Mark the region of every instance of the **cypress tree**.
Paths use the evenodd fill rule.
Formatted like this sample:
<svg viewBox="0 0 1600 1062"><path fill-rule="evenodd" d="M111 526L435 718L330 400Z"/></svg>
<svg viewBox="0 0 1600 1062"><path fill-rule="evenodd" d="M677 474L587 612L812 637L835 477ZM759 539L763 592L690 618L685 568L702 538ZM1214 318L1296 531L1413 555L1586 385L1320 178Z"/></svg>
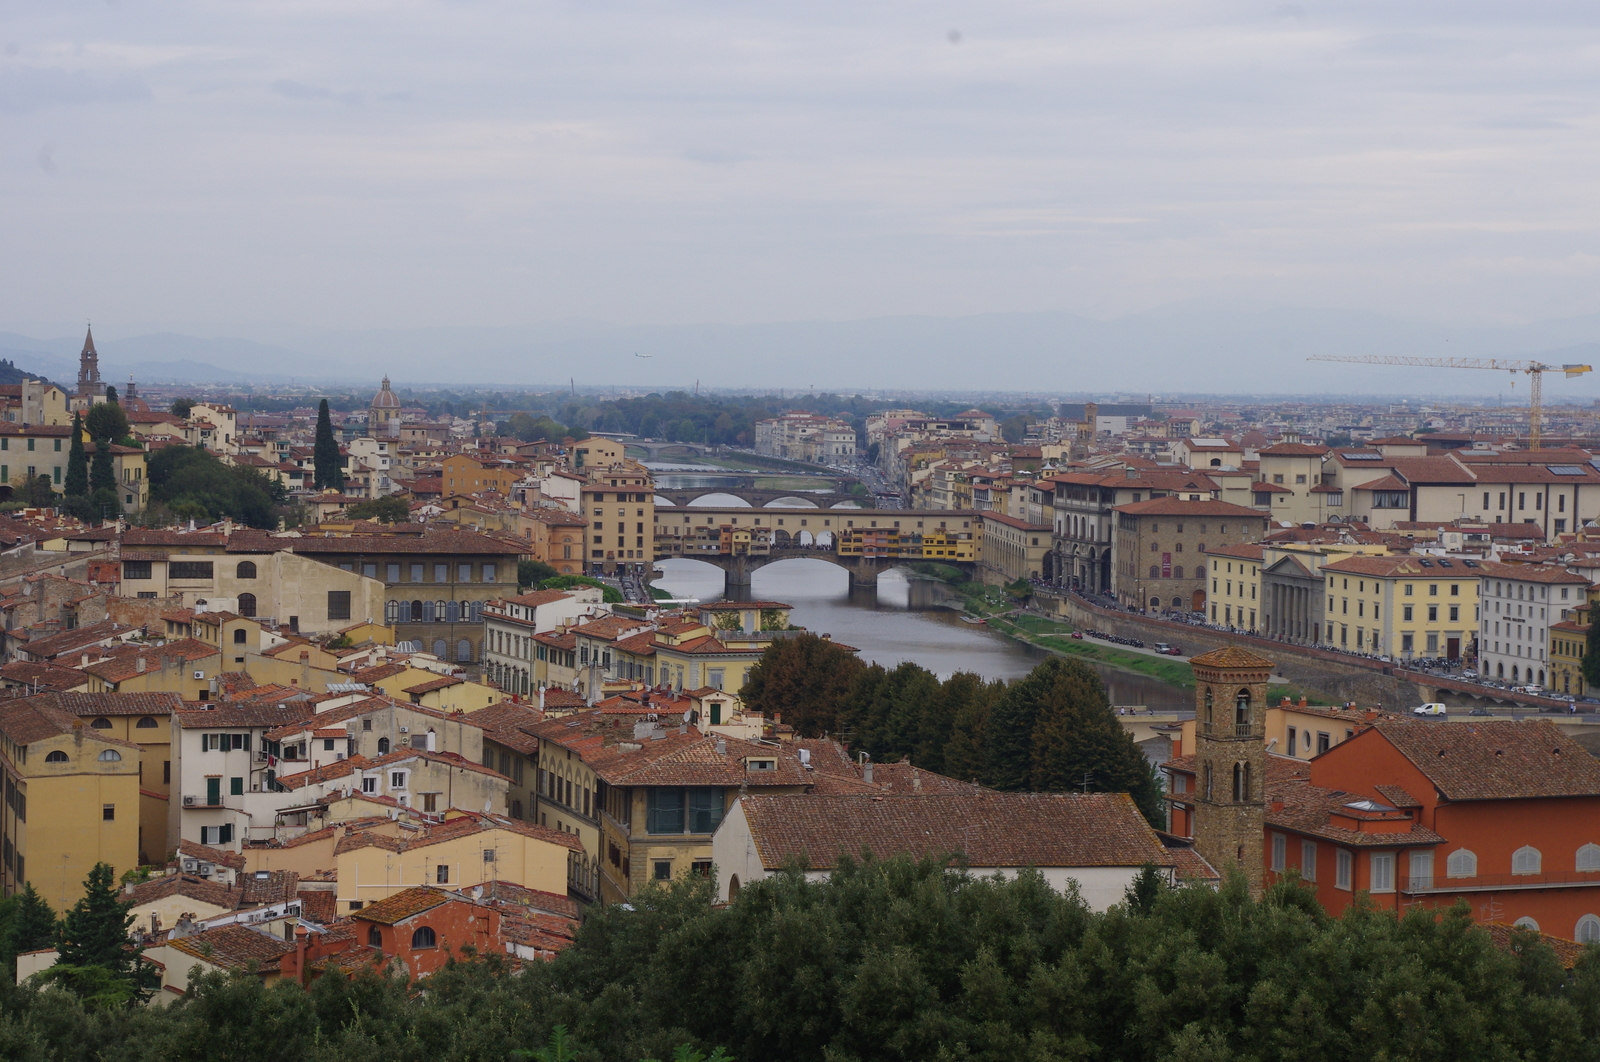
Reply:
<svg viewBox="0 0 1600 1062"><path fill-rule="evenodd" d="M67 497L77 497L86 496L89 492L88 462L82 438L82 426L81 415L75 413L72 424L72 437L64 488Z"/></svg>
<svg viewBox="0 0 1600 1062"><path fill-rule="evenodd" d="M323 399L319 406L314 445L314 485L316 489L343 489L343 474L340 466L338 445L333 432L328 401Z"/></svg>
<svg viewBox="0 0 1600 1062"><path fill-rule="evenodd" d="M108 438L96 439L96 450L90 463L89 478L89 491L91 495L106 491L115 493L117 486L111 451L112 440Z"/></svg>
<svg viewBox="0 0 1600 1062"><path fill-rule="evenodd" d="M105 401L111 404L120 405L118 391L114 385L107 385L105 393Z"/></svg>
<svg viewBox="0 0 1600 1062"><path fill-rule="evenodd" d="M1003 790L1026 790L1032 778L1031 761L1033 734L1041 706L1067 663L1061 658L1053 657L1042 662L1023 678L1012 683L1001 696L990 714L984 730L986 771L985 783Z"/></svg>
<svg viewBox="0 0 1600 1062"><path fill-rule="evenodd" d="M28 882L22 892L13 897L9 921L0 944L0 951L4 957L4 970L14 975L15 957L22 953L47 948L55 944L58 924L55 914L48 903Z"/></svg>

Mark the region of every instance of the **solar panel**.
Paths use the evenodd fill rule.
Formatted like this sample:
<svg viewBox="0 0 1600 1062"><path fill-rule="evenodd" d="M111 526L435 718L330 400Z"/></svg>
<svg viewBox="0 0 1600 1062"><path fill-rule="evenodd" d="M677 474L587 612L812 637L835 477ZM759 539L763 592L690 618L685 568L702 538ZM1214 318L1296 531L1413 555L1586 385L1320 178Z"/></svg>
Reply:
<svg viewBox="0 0 1600 1062"><path fill-rule="evenodd" d="M1585 475L1585 470L1581 466L1571 465L1548 465L1547 470L1552 474L1564 476L1580 476Z"/></svg>
<svg viewBox="0 0 1600 1062"><path fill-rule="evenodd" d="M1425 568L1429 568L1433 567L1433 562L1429 560L1425 559L1420 559L1419 562L1420 566Z"/></svg>
<svg viewBox="0 0 1600 1062"><path fill-rule="evenodd" d="M1464 560L1463 562L1464 566L1470 569L1474 569L1479 567L1477 562L1470 560Z"/></svg>
<svg viewBox="0 0 1600 1062"><path fill-rule="evenodd" d="M1343 453L1339 456L1347 460L1366 461L1374 461L1383 459L1381 454L1365 453Z"/></svg>
<svg viewBox="0 0 1600 1062"><path fill-rule="evenodd" d="M1442 559L1437 562L1440 568L1449 568L1453 567L1452 561Z"/></svg>

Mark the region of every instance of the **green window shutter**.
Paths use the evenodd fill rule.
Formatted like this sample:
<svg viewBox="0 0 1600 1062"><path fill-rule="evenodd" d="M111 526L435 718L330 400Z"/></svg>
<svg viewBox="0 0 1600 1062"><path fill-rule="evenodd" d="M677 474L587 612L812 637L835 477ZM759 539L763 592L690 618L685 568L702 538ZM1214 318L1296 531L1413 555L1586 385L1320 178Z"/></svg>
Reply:
<svg viewBox="0 0 1600 1062"><path fill-rule="evenodd" d="M244 789L244 779L241 777L230 777L230 795L243 795Z"/></svg>
<svg viewBox="0 0 1600 1062"><path fill-rule="evenodd" d="M220 803L221 791L221 779L213 777L206 779L207 793L207 803L210 805L215 805Z"/></svg>

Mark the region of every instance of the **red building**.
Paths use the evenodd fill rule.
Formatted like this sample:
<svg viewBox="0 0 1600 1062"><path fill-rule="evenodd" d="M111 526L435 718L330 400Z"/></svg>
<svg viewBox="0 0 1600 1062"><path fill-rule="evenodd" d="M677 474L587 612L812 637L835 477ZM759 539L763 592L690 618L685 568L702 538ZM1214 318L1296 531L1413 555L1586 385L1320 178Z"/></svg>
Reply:
<svg viewBox="0 0 1600 1062"><path fill-rule="evenodd" d="M1269 882L1292 870L1313 884L1324 908L1337 915L1363 890L1383 907L1448 906L1465 899L1481 923L1515 923L1578 942L1600 942L1600 762L1549 721L1403 722L1376 722L1308 762L1268 755L1265 773L1264 879ZM1194 757L1183 757L1167 763L1174 832L1185 835L1193 830Z"/></svg>

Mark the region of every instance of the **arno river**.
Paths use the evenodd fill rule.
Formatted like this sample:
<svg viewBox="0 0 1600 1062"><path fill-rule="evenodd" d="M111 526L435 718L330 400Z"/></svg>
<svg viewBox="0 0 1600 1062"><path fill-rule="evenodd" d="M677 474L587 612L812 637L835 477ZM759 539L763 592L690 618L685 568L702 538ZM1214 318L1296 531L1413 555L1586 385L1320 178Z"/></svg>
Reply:
<svg viewBox="0 0 1600 1062"><path fill-rule="evenodd" d="M844 570L826 561L798 559L773 563L754 572L750 589L728 596L785 602L793 606L792 623L859 649L862 660L890 667L909 659L945 677L956 671L971 671L989 678L1013 679L1026 674L1046 653L962 620L958 612L939 606L948 593L941 584L892 571L882 575L877 591L851 590ZM1112 703L1184 710L1192 707L1192 694L1144 676L1099 666ZM675 596L712 600L723 597L723 574L719 569L691 560L668 560L656 564L666 574L654 584Z"/></svg>

